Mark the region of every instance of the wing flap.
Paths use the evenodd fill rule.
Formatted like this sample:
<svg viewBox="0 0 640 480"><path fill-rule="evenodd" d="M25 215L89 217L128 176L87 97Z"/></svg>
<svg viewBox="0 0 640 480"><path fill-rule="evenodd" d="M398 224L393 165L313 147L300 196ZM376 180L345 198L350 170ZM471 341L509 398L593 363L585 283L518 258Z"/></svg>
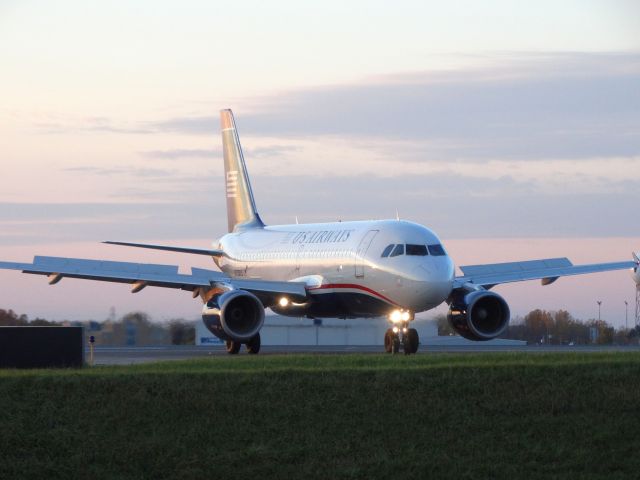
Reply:
<svg viewBox="0 0 640 480"><path fill-rule="evenodd" d="M157 264L148 264L125 262L58 257L35 256L33 266L43 269L62 270L72 273L77 273L85 271L94 271L103 272L140 274L171 275L178 274L178 266Z"/></svg>
<svg viewBox="0 0 640 480"><path fill-rule="evenodd" d="M479 276L504 273L533 271L548 268L560 268L573 266L567 258L553 258L551 259L546 259L516 262L512 262L492 264L481 265L461 266L460 269L465 276Z"/></svg>
<svg viewBox="0 0 640 480"><path fill-rule="evenodd" d="M192 290L196 288L210 286L211 282L229 279L224 274L212 271L206 276L198 276L178 273L178 267L170 265L148 264L58 257L51 257L35 256L33 263L0 262L0 268L5 269L21 270L25 273L45 275L55 275L56 280L63 278L71 278L104 281L130 284L143 281L147 286L154 286Z"/></svg>

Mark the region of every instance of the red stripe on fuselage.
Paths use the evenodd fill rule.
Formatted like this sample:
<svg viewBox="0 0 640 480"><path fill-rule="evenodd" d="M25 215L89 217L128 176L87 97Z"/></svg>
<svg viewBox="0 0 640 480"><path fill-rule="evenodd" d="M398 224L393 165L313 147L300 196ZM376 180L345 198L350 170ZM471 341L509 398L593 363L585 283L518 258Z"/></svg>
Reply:
<svg viewBox="0 0 640 480"><path fill-rule="evenodd" d="M361 285L355 284L326 284L318 287L311 287L306 289L309 291L314 291L326 289L354 289L361 290L369 294L380 298L389 303L393 305L398 306L398 304L392 300L385 296L367 287Z"/></svg>

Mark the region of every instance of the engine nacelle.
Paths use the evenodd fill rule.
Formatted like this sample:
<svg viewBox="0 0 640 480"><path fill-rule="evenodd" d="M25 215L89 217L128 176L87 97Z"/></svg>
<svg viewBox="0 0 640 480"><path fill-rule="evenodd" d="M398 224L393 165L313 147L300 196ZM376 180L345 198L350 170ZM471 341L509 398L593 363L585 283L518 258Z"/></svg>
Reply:
<svg viewBox="0 0 640 480"><path fill-rule="evenodd" d="M453 292L450 304L450 309L447 316L448 320L457 333L470 340L481 341L493 339L503 333L507 327L510 319L510 311L507 303L502 297L490 291L480 290L469 292L461 290Z"/></svg>
<svg viewBox="0 0 640 480"><path fill-rule="evenodd" d="M223 340L231 340L241 342L246 342L256 335L262 327L264 322L264 307L258 298L251 293L243 290L230 290L211 299L203 306L203 321L205 325L214 335Z"/></svg>

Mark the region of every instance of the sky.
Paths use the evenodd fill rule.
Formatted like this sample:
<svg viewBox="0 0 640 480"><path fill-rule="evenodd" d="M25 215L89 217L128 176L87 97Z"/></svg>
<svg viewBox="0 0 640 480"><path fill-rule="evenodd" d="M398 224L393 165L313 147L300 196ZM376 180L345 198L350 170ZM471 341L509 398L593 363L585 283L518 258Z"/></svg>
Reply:
<svg viewBox="0 0 640 480"><path fill-rule="evenodd" d="M396 217L423 223L439 233L457 265L566 256L576 263L628 260L640 248L639 193L636 184L640 171L640 5L634 1L351 1L296 2L32 1L0 0L0 235L0 260L30 261L34 254L85 257L212 267L209 259L101 245L103 239L183 244L204 247L227 231L218 113L221 108L233 108L261 217L269 224ZM0 271L0 308L53 319L105 319L113 306L119 313L144 309L157 319L198 317L200 306L183 292L147 289L133 296L126 286L67 280L50 288L44 278ZM635 287L626 271L565 279L543 288L535 282L497 287L517 316L533 308L566 309L582 319L597 317L596 300L602 300L602 317L618 326L624 324L626 299L632 323Z"/></svg>

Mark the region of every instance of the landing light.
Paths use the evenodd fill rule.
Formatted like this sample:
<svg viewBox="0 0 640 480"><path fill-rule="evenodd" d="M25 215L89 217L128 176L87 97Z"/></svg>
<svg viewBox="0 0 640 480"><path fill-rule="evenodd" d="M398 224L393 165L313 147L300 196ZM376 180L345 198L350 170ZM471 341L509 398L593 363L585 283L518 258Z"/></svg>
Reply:
<svg viewBox="0 0 640 480"><path fill-rule="evenodd" d="M287 307L289 304L290 303L288 298L286 297L281 297L278 302L281 307Z"/></svg>
<svg viewBox="0 0 640 480"><path fill-rule="evenodd" d="M389 320L393 323L407 322L410 321L411 317L411 313L409 311L396 309L398 310L393 310L389 316Z"/></svg>

